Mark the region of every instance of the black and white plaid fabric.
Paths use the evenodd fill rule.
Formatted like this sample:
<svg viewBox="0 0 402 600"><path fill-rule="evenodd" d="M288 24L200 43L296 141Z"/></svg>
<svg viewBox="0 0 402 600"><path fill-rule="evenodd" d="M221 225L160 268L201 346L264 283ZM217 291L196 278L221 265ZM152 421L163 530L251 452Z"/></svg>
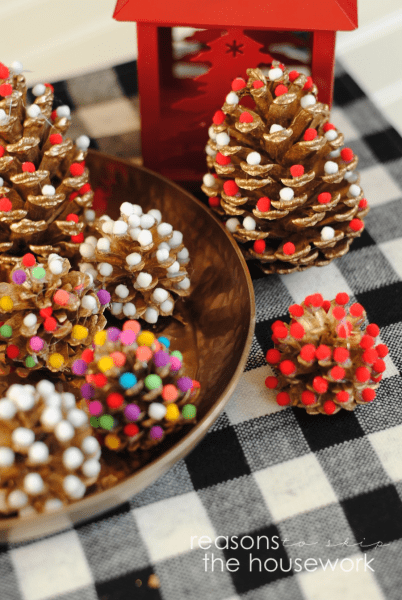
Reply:
<svg viewBox="0 0 402 600"><path fill-rule="evenodd" d="M0 598L6 600L127 600L131 599L164 600L401 600L402 591L402 452L402 352L402 140L346 72L338 65L332 121L344 132L347 144L359 155L363 188L371 206L364 233L347 255L328 266L286 276L257 277L254 281L257 307L256 332L246 370L227 408L199 446L152 486L113 511L80 526L37 541L4 547L0 559ZM365 306L370 320L381 327L381 340L390 346L387 370L375 402L351 413L342 411L334 417L308 416L302 409L280 408L263 384L270 371L263 358L270 345L270 325L276 318L286 318L288 305L302 300L308 293L320 292L330 300L341 290ZM95 146L109 153L127 157L140 157L137 99L132 77L132 63L55 85L58 98L76 108L72 136L85 133L93 137ZM215 547L217 536L231 536L230 550ZM146 583L153 572L160 578L160 588L152 589ZM270 550L265 547L263 535L271 540Z"/></svg>

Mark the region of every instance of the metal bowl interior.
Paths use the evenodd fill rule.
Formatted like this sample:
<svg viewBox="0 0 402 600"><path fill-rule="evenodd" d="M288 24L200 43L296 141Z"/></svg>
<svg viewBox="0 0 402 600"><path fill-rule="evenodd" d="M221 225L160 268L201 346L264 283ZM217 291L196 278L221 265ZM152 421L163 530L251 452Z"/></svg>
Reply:
<svg viewBox="0 0 402 600"><path fill-rule="evenodd" d="M96 203L107 203L107 212L112 218L117 216L120 204L125 201L141 204L145 211L155 207L162 211L163 219L184 233L184 242L190 253L191 261L189 268L193 289L191 296L184 301L185 315L189 322L187 328L171 319L166 331L175 341L171 344L184 353L184 361L199 365L192 375L200 381L202 395L199 406L197 423L168 438L161 444L152 460L110 489L93 494L53 514L34 515L27 517L0 520L0 541L20 541L56 532L111 508L126 500L152 483L176 462L190 452L205 435L228 401L243 371L252 341L255 318L254 292L247 266L236 244L225 232L221 224L204 205L183 189L159 175L129 162L91 151L87 158L93 188L96 192Z"/></svg>

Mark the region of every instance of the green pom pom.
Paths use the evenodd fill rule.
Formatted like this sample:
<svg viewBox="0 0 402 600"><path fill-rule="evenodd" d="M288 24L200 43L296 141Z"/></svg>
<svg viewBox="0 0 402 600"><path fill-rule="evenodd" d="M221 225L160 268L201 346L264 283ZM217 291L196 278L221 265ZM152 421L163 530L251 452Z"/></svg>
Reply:
<svg viewBox="0 0 402 600"><path fill-rule="evenodd" d="M162 386L162 380L158 375L154 374L149 374L145 379L145 387L149 390L153 390L157 389Z"/></svg>
<svg viewBox="0 0 402 600"><path fill-rule="evenodd" d="M7 338L11 337L12 333L12 327L9 325L2 325L0 328L0 335L3 337Z"/></svg>
<svg viewBox="0 0 402 600"><path fill-rule="evenodd" d="M196 414L196 408L194 405L190 404L186 404L183 408L182 413L183 418L187 419L191 419L195 418Z"/></svg>
<svg viewBox="0 0 402 600"><path fill-rule="evenodd" d="M36 279L40 280L46 277L46 272L44 268L39 266L32 268L32 276Z"/></svg>
<svg viewBox="0 0 402 600"><path fill-rule="evenodd" d="M36 364L36 362L33 356L28 356L25 361L25 363L26 367L31 368L33 368Z"/></svg>
<svg viewBox="0 0 402 600"><path fill-rule="evenodd" d="M174 351L172 351L170 355L176 357L182 362L183 362L183 356L181 352L176 350Z"/></svg>
<svg viewBox="0 0 402 600"><path fill-rule="evenodd" d="M114 420L112 416L110 415L102 415L99 420L100 427L102 427L104 429L109 430L113 427L114 423Z"/></svg>
<svg viewBox="0 0 402 600"><path fill-rule="evenodd" d="M93 416L90 418L90 422L91 426L95 428L99 427L99 419L97 417Z"/></svg>

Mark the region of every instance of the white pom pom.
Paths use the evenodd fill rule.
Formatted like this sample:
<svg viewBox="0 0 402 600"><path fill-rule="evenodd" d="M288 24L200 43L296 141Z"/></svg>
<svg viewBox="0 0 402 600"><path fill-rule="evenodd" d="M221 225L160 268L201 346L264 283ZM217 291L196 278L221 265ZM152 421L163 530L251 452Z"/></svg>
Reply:
<svg viewBox="0 0 402 600"><path fill-rule="evenodd" d="M17 409L13 401L6 398L4 398L0 400L0 420L9 420L13 418L17 411Z"/></svg>
<svg viewBox="0 0 402 600"><path fill-rule="evenodd" d="M143 316L144 320L148 323L153 324L157 322L159 316L158 311L150 307L149 306L146 310L145 314Z"/></svg>
<svg viewBox="0 0 402 600"><path fill-rule="evenodd" d="M337 149L329 153L329 155L330 157L335 158L339 157L341 153L341 149Z"/></svg>
<svg viewBox="0 0 402 600"><path fill-rule="evenodd" d="M331 141L335 140L338 136L338 134L336 130L335 129L331 129L325 132L325 137L330 141Z"/></svg>
<svg viewBox="0 0 402 600"><path fill-rule="evenodd" d="M155 402L152 402L149 406L148 410L148 414L150 418L157 420L160 420L166 415L167 409L163 404Z"/></svg>
<svg viewBox="0 0 402 600"><path fill-rule="evenodd" d="M233 217L231 218L229 218L226 222L226 228L232 233L234 233L240 225L240 221L237 218Z"/></svg>
<svg viewBox="0 0 402 600"><path fill-rule="evenodd" d="M86 425L88 421L88 417L84 411L74 407L69 410L67 416L68 421L72 424L75 429L78 429Z"/></svg>
<svg viewBox="0 0 402 600"><path fill-rule="evenodd" d="M243 228L249 231L251 231L255 230L256 225L256 221L250 216L248 216L244 218L243 223Z"/></svg>
<svg viewBox="0 0 402 600"><path fill-rule="evenodd" d="M37 392L44 398L55 392L55 386L51 381L47 380L40 380L36 386L36 388Z"/></svg>
<svg viewBox="0 0 402 600"><path fill-rule="evenodd" d="M173 232L173 227L171 224L167 223L160 223L157 228L157 232L160 237L165 237L169 235Z"/></svg>
<svg viewBox="0 0 402 600"><path fill-rule="evenodd" d="M131 229L132 228L139 228L141 223L141 218L140 216L136 214L133 214L128 217L128 223Z"/></svg>
<svg viewBox="0 0 402 600"><path fill-rule="evenodd" d="M42 189L42 194L49 197L54 196L56 192L54 186L50 185L44 185Z"/></svg>
<svg viewBox="0 0 402 600"><path fill-rule="evenodd" d="M249 165L259 165L261 161L261 155L257 152L252 152L248 154L246 160Z"/></svg>
<svg viewBox="0 0 402 600"><path fill-rule="evenodd" d="M2 124L3 125L8 123L8 116L4 110L2 109L0 109L0 124Z"/></svg>
<svg viewBox="0 0 402 600"><path fill-rule="evenodd" d="M99 221L103 222L106 221L112 221L111 217L109 217L109 216L105 214L106 215L102 215L99 219Z"/></svg>
<svg viewBox="0 0 402 600"><path fill-rule="evenodd" d="M113 232L114 227L114 223L112 220L108 221L110 220L106 221L102 224L102 232L106 233L107 234L112 234Z"/></svg>
<svg viewBox="0 0 402 600"><path fill-rule="evenodd" d="M155 289L152 294L152 298L155 302L159 304L163 302L168 299L169 295L168 291L162 288L155 288Z"/></svg>
<svg viewBox="0 0 402 600"><path fill-rule="evenodd" d="M133 214L136 214L137 216L141 216L143 213L142 207L141 206L137 204L133 204Z"/></svg>
<svg viewBox="0 0 402 600"><path fill-rule="evenodd" d="M29 459L32 464L42 464L48 461L49 455L49 450L47 445L43 442L38 441L34 443L29 449L28 454Z"/></svg>
<svg viewBox="0 0 402 600"><path fill-rule="evenodd" d="M94 236L87 236L84 241L92 246L94 247L92 248L96 248L98 239Z"/></svg>
<svg viewBox="0 0 402 600"><path fill-rule="evenodd" d="M91 244L84 242L85 243L81 243L79 247L79 251L82 257L90 259L91 258L95 255L94 248Z"/></svg>
<svg viewBox="0 0 402 600"><path fill-rule="evenodd" d="M153 238L152 233L148 230L144 230L139 233L137 241L140 243L141 247L146 247L153 243Z"/></svg>
<svg viewBox="0 0 402 600"><path fill-rule="evenodd" d="M27 448L35 441L35 436L34 432L30 429L22 427L17 427L12 433L11 439L13 444L18 448Z"/></svg>
<svg viewBox="0 0 402 600"><path fill-rule="evenodd" d="M93 296L89 295L87 295L82 298L81 302L81 306L85 309L93 311L97 308L97 304L96 300Z"/></svg>
<svg viewBox="0 0 402 600"><path fill-rule="evenodd" d="M134 211L133 204L132 204L128 202L123 202L120 207L120 211L121 215L128 217L133 214Z"/></svg>
<svg viewBox="0 0 402 600"><path fill-rule="evenodd" d="M45 85L41 83L39 83L34 86L32 90L32 94L37 97L42 95L45 93L46 89Z"/></svg>
<svg viewBox="0 0 402 600"><path fill-rule="evenodd" d="M123 299L127 298L129 294L129 290L126 285L120 284L115 288L115 292L117 296Z"/></svg>
<svg viewBox="0 0 402 600"><path fill-rule="evenodd" d="M10 508L19 509L25 507L28 502L28 497L23 491L19 490L14 490L9 494L7 498L7 502L10 507Z"/></svg>
<svg viewBox="0 0 402 600"><path fill-rule="evenodd" d="M216 135L215 130L213 125L211 125L208 130L208 134L211 139L214 140L216 139Z"/></svg>
<svg viewBox="0 0 402 600"><path fill-rule="evenodd" d="M6 396L14 401L16 401L21 393L24 393L24 386L20 384L14 384L10 386L6 392Z"/></svg>
<svg viewBox="0 0 402 600"><path fill-rule="evenodd" d="M81 446L81 450L87 455L93 455L97 453L99 451L100 447L99 443L96 438L92 436L88 436L82 441Z"/></svg>
<svg viewBox="0 0 402 600"><path fill-rule="evenodd" d="M37 473L30 473L26 475L23 481L24 490L31 495L36 495L42 493L44 490L44 483L42 477Z"/></svg>
<svg viewBox="0 0 402 600"><path fill-rule="evenodd" d="M74 428L68 421L64 420L58 423L54 429L54 433L59 442L64 442L68 441L73 438L75 433Z"/></svg>
<svg viewBox="0 0 402 600"><path fill-rule="evenodd" d="M213 187L215 186L217 182L215 177L212 174L208 173L203 176L203 184L208 187Z"/></svg>
<svg viewBox="0 0 402 600"><path fill-rule="evenodd" d="M239 98L232 90L226 97L226 103L230 104L235 105L239 103Z"/></svg>
<svg viewBox="0 0 402 600"><path fill-rule="evenodd" d="M134 241L137 241L140 234L142 230L141 231L140 227L135 227L129 230L129 234Z"/></svg>
<svg viewBox="0 0 402 600"><path fill-rule="evenodd" d="M61 396L59 393L55 392L48 395L44 398L45 404L50 407L53 407L59 409L61 406Z"/></svg>
<svg viewBox="0 0 402 600"><path fill-rule="evenodd" d="M12 465L13 465L15 457L14 453L12 449L8 447L0 447L0 466L3 467L8 467Z"/></svg>
<svg viewBox="0 0 402 600"><path fill-rule="evenodd" d="M268 76L271 81L274 81L282 77L283 75L283 70L278 67L269 69Z"/></svg>
<svg viewBox="0 0 402 600"><path fill-rule="evenodd" d="M160 308L161 312L166 313L171 313L173 310L174 305L172 301L173 300L168 299L160 305Z"/></svg>
<svg viewBox="0 0 402 600"><path fill-rule="evenodd" d="M216 151L212 149L209 145L206 145L205 150L206 154L212 157L215 157L217 153Z"/></svg>
<svg viewBox="0 0 402 600"><path fill-rule="evenodd" d="M75 470L79 468L82 464L84 460L84 456L82 452L76 447L70 447L63 452L62 459L63 464L67 470Z"/></svg>
<svg viewBox="0 0 402 600"><path fill-rule="evenodd" d="M135 306L133 303L129 302L123 305L123 314L127 317L134 317L137 311Z"/></svg>
<svg viewBox="0 0 402 600"><path fill-rule="evenodd" d="M105 262L98 264L98 270L101 276L106 277L110 276L113 272L113 266L110 264Z"/></svg>
<svg viewBox="0 0 402 600"><path fill-rule="evenodd" d="M216 142L218 146L225 146L229 144L230 142L230 136L226 133L228 132L221 132L216 135Z"/></svg>
<svg viewBox="0 0 402 600"><path fill-rule="evenodd" d="M63 265L61 261L59 260L53 260L53 261L49 263L49 269L52 274L57 275L61 274L63 270Z"/></svg>
<svg viewBox="0 0 402 600"><path fill-rule="evenodd" d="M41 114L41 110L39 106L36 104L32 104L34 105L29 106L26 112L27 112L28 117L32 118L36 118Z"/></svg>
<svg viewBox="0 0 402 600"><path fill-rule="evenodd" d="M337 173L339 169L338 164L332 161L326 161L324 165L324 172L329 175L331 175Z"/></svg>
<svg viewBox="0 0 402 600"><path fill-rule="evenodd" d="M42 414L40 418L41 422L44 427L48 429L53 430L56 425L62 421L62 414L59 408L52 406L45 409Z"/></svg>
<svg viewBox="0 0 402 600"><path fill-rule="evenodd" d="M177 275L177 274L180 270L180 265L178 261L175 261L173 264L166 269L170 276L171 275Z"/></svg>
<svg viewBox="0 0 402 600"><path fill-rule="evenodd" d="M280 190L279 195L282 201L291 201L294 197L294 190L291 188L285 187Z"/></svg>
<svg viewBox="0 0 402 600"><path fill-rule="evenodd" d="M162 215L160 211L157 209L152 209L148 211L148 215L151 215L155 220L158 225L160 223L162 219Z"/></svg>
<svg viewBox="0 0 402 600"><path fill-rule="evenodd" d="M321 240L324 241L328 241L332 240L335 236L335 231L332 227L328 226L325 226L321 231Z"/></svg>
<svg viewBox="0 0 402 600"><path fill-rule="evenodd" d="M69 107L66 105L61 105L63 106L59 106L56 110L56 113L59 118L68 117L71 115L71 111Z"/></svg>
<svg viewBox="0 0 402 600"><path fill-rule="evenodd" d="M183 248L177 255L177 259L179 260L180 264L184 264L183 263L188 261L189 257L189 252L187 248Z"/></svg>
<svg viewBox="0 0 402 600"><path fill-rule="evenodd" d="M114 224L113 227L113 234L118 235L124 235L126 234L128 229L128 225L126 222L117 220Z"/></svg>
<svg viewBox="0 0 402 600"><path fill-rule="evenodd" d="M97 243L97 249L101 252L110 252L110 243L108 239L106 238L100 238Z"/></svg>
<svg viewBox="0 0 402 600"><path fill-rule="evenodd" d="M79 149L83 151L87 150L90 144L90 139L89 137L85 135L80 135L76 140L76 145Z"/></svg>
<svg viewBox="0 0 402 600"><path fill-rule="evenodd" d="M344 175L344 179L350 183L353 183L357 181L358 179L358 174L354 171L346 171Z"/></svg>
<svg viewBox="0 0 402 600"><path fill-rule="evenodd" d="M26 315L23 321L24 325L27 327L33 327L37 322L37 318L35 314L33 313L28 313L30 314Z"/></svg>
<svg viewBox="0 0 402 600"><path fill-rule="evenodd" d="M357 185L356 184L352 184L349 188L348 192L350 196L355 197L359 196L361 192L361 188Z"/></svg>
<svg viewBox="0 0 402 600"><path fill-rule="evenodd" d="M61 394L63 409L68 410L76 406L75 396L71 393L69 392L65 392Z"/></svg>
<svg viewBox="0 0 402 600"><path fill-rule="evenodd" d="M173 235L172 236L168 242L168 244L171 248L175 248L182 244L183 240L183 235L181 232L177 231L173 231Z"/></svg>
<svg viewBox="0 0 402 600"><path fill-rule="evenodd" d="M301 98L300 103L302 107L303 108L307 108L316 104L316 98L311 94L307 94Z"/></svg>
<svg viewBox="0 0 402 600"><path fill-rule="evenodd" d="M22 391L15 399L14 397L14 401L17 406L19 410L24 411L30 410L34 407L35 403L35 399L33 394L26 391Z"/></svg>
<svg viewBox="0 0 402 600"><path fill-rule="evenodd" d="M162 249L158 249L156 253L157 262L162 263L169 259L169 250L164 248Z"/></svg>
<svg viewBox="0 0 402 600"><path fill-rule="evenodd" d="M188 290L190 287L191 283L189 278L187 277L186 276L183 280L178 283L178 287L183 290Z"/></svg>
<svg viewBox="0 0 402 600"><path fill-rule="evenodd" d="M117 315L121 313L123 305L122 303L116 302L112 302L111 307L111 311L113 315Z"/></svg>
<svg viewBox="0 0 402 600"><path fill-rule="evenodd" d="M23 69L23 64L19 61L13 61L11 65L11 69L15 75L18 75L22 73Z"/></svg>
<svg viewBox="0 0 402 600"><path fill-rule="evenodd" d="M79 499L83 497L86 491L86 487L79 478L74 475L69 475L64 478L63 483L63 488L66 494L71 498L75 499Z"/></svg>
<svg viewBox="0 0 402 600"><path fill-rule="evenodd" d="M87 275L90 279L90 284L91 286L93 282L97 277L97 273L93 266L87 263L83 263L79 265L80 272L81 272Z"/></svg>
<svg viewBox="0 0 402 600"><path fill-rule="evenodd" d="M84 462L81 469L85 477L90 478L97 477L100 471L101 467L100 463L97 459L93 458Z"/></svg>
<svg viewBox="0 0 402 600"><path fill-rule="evenodd" d="M141 272L137 277L136 281L136 285L140 288L147 288L152 282L152 275L148 273L144 272Z"/></svg>
<svg viewBox="0 0 402 600"><path fill-rule="evenodd" d="M139 264L142 260L142 258L141 254L135 252L126 256L126 261L129 266L135 266Z"/></svg>
<svg viewBox="0 0 402 600"><path fill-rule="evenodd" d="M149 214L145 214L140 217L140 226L144 229L149 229L154 226L155 222L155 220L153 216Z"/></svg>
<svg viewBox="0 0 402 600"><path fill-rule="evenodd" d="M4 183L3 177L2 179L0 176L0 187L3 187Z"/></svg>
<svg viewBox="0 0 402 600"><path fill-rule="evenodd" d="M44 511L47 512L52 512L58 510L63 507L63 503L60 499L56 498L51 498L47 500L46 501L44 505Z"/></svg>
<svg viewBox="0 0 402 600"><path fill-rule="evenodd" d="M170 247L168 243L166 242L161 242L158 247L158 250L166 249L167 250L170 252Z"/></svg>
<svg viewBox="0 0 402 600"><path fill-rule="evenodd" d="M270 134L278 132L284 130L284 129L285 128L278 124L272 124L270 128Z"/></svg>

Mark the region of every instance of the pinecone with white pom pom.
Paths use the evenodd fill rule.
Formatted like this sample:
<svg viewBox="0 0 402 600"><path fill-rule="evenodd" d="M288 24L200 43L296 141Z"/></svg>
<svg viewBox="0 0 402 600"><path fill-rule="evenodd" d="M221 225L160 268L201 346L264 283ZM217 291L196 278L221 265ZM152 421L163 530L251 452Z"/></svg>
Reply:
<svg viewBox="0 0 402 600"><path fill-rule="evenodd" d="M174 312L177 297L187 296L190 292L190 281L186 267L189 262L189 252L184 246L182 233L173 229L172 225L162 222L162 216L159 210L153 209L144 214L140 205L125 202L121 205L119 219L114 221L107 216L100 217L93 225L94 235L88 236L80 247L82 257L81 270L92 274L97 284L111 294L111 313L118 318L142 318L150 324L156 323L159 316L171 316Z"/></svg>
<svg viewBox="0 0 402 600"><path fill-rule="evenodd" d="M350 148L343 148L344 137L329 120L329 107L317 101L317 89L311 78L284 67L274 60L266 78L260 69L247 69L248 80L237 78L232 83L232 88L222 108L215 113L206 150L208 167L212 171L204 176L202 189L208 195L211 208L221 216L229 230L239 243L246 259L255 261L265 273L288 273L327 264L335 258L344 255L355 237L361 235L364 225L362 219L370 209L359 185L359 175L355 170L358 160Z"/></svg>

